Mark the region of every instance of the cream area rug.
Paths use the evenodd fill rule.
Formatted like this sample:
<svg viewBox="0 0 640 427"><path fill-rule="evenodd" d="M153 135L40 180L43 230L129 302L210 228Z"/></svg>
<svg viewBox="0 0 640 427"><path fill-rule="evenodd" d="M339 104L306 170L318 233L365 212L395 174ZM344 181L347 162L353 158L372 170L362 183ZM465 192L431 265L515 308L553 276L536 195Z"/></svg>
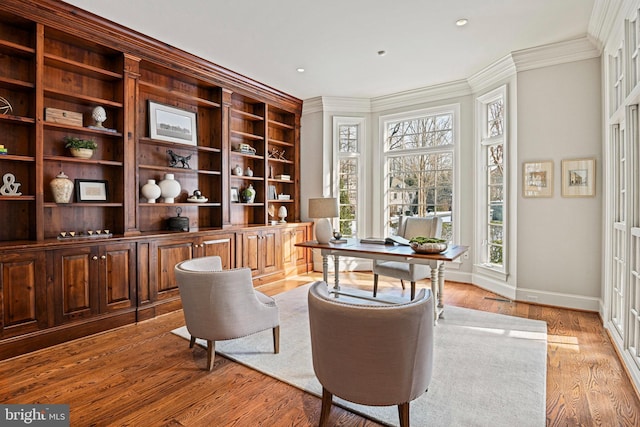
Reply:
<svg viewBox="0 0 640 427"><path fill-rule="evenodd" d="M503 427L544 426L546 415L546 322L538 321L451 306L447 306L435 330L434 369L428 392L410 403L411 424L415 426L479 426ZM311 355L307 303L308 285L275 296L280 312L280 354L273 354L272 334L269 330L238 339L216 342L216 351L222 355L320 397L321 386L314 374ZM354 404L334 397L334 403L379 422L393 426L398 425L397 406L371 407ZM190 338L185 326L171 332L184 338ZM206 346L206 341L197 340L199 345Z"/></svg>

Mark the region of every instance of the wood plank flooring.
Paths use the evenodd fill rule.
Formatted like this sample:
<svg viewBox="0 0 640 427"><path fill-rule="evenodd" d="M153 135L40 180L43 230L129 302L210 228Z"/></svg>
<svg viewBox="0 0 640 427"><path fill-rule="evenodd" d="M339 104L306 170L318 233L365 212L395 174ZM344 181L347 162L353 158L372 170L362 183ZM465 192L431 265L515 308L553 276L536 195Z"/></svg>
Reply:
<svg viewBox="0 0 640 427"><path fill-rule="evenodd" d="M153 319L0 362L0 403L67 403L71 405L71 426L316 426L319 419L320 399L217 355L212 373L205 371L206 351L199 347L191 351L186 341L169 332L176 327L183 325L183 313L179 311ZM640 426L640 401L622 366L597 314L491 299L497 296L468 284L446 282L445 287L445 304L541 320L548 322L547 426ZM334 406L331 413L330 425L372 427L378 424ZM320 278L321 274L311 273L260 287L263 292L273 295ZM341 283L370 289L373 276L365 273L344 273ZM402 294L399 284L381 280L380 293Z"/></svg>

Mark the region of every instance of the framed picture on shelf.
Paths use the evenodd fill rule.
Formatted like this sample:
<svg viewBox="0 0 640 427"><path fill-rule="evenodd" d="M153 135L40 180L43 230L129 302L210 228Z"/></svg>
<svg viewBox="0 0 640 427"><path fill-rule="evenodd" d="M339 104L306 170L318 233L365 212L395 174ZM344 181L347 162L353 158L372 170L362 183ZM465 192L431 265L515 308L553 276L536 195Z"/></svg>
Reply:
<svg viewBox="0 0 640 427"><path fill-rule="evenodd" d="M74 179L75 186L76 202L106 202L108 197L108 188L106 180Z"/></svg>
<svg viewBox="0 0 640 427"><path fill-rule="evenodd" d="M595 158L587 158L583 159L574 159L562 160L562 197L591 197L595 196L595 182L596 178L595 171Z"/></svg>
<svg viewBox="0 0 640 427"><path fill-rule="evenodd" d="M230 201L233 202L238 203L239 201L239 191L238 187L231 187L230 194Z"/></svg>
<svg viewBox="0 0 640 427"><path fill-rule="evenodd" d="M523 197L553 197L553 161L541 161L539 162L523 162Z"/></svg>
<svg viewBox="0 0 640 427"><path fill-rule="evenodd" d="M149 115L150 137L154 139L176 143L191 145L197 145L197 136L196 113L149 101L148 107Z"/></svg>

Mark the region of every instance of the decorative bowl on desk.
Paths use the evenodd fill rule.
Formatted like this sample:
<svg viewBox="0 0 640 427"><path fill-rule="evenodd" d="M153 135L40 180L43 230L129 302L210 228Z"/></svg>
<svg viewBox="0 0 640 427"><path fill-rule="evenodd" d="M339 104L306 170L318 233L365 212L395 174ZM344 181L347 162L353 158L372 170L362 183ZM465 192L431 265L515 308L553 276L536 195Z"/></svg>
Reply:
<svg viewBox="0 0 640 427"><path fill-rule="evenodd" d="M448 246L446 240L442 239L435 238L429 237L414 237L409 240L409 244L412 249L417 253L426 254L431 254L440 253L446 250Z"/></svg>

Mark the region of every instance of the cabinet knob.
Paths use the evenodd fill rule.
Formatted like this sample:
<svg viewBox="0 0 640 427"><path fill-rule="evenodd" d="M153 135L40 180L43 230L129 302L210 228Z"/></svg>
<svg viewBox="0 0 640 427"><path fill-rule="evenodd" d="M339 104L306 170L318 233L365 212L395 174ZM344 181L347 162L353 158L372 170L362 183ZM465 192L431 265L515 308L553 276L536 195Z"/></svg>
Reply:
<svg viewBox="0 0 640 427"><path fill-rule="evenodd" d="M94 255L92 258L92 260L98 260L98 257Z"/></svg>
<svg viewBox="0 0 640 427"><path fill-rule="evenodd" d="M107 259L106 258L106 255L102 255L100 258L103 260Z"/></svg>

